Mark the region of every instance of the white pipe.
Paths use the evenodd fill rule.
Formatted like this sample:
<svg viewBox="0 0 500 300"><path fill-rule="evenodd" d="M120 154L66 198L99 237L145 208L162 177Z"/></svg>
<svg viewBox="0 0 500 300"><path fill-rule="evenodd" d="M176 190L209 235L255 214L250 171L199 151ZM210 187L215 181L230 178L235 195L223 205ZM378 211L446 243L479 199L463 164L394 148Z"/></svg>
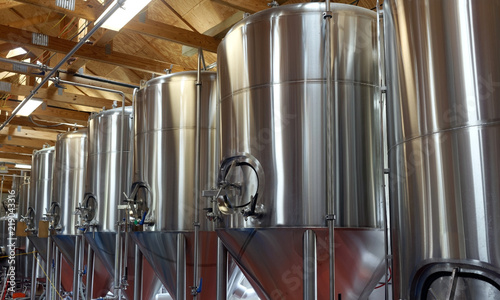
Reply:
<svg viewBox="0 0 500 300"><path fill-rule="evenodd" d="M51 234L49 229L49 234L47 240L47 249L46 264L47 268L46 277L46 299L51 300L52 300L52 289L50 284L51 280L52 267L51 263L52 257L52 239Z"/></svg>
<svg viewBox="0 0 500 300"><path fill-rule="evenodd" d="M14 117L25 104L37 93L40 88L46 84L49 80L57 71L62 65L66 63L69 58L74 55L79 48L89 40L89 39L99 28L117 9L121 7L126 0L118 0L117 2L103 18L78 42L73 49L70 50L66 55L41 81L30 93L14 110L4 123L0 127L1 131Z"/></svg>

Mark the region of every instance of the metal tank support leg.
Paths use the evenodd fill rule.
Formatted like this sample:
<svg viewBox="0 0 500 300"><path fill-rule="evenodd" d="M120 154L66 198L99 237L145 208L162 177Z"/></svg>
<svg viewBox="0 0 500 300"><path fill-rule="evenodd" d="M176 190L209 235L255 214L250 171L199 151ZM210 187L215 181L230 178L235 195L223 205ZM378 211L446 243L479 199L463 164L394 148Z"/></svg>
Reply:
<svg viewBox="0 0 500 300"><path fill-rule="evenodd" d="M218 238L217 243L217 296L217 300L226 300L227 296L227 270L228 266L227 259L227 250L223 244L220 238Z"/></svg>
<svg viewBox="0 0 500 300"><path fill-rule="evenodd" d="M317 300L317 263L316 240L316 233L312 230L305 230L303 238L303 270L304 274L303 281L303 300Z"/></svg>
<svg viewBox="0 0 500 300"><path fill-rule="evenodd" d="M135 253L134 274L134 300L141 300L142 292L142 285L143 263L143 256L138 245L136 243L135 248Z"/></svg>
<svg viewBox="0 0 500 300"><path fill-rule="evenodd" d="M176 263L177 276L176 299L179 300L186 300L186 255L185 251L186 243L185 237L182 233L178 233L177 236L177 265Z"/></svg>

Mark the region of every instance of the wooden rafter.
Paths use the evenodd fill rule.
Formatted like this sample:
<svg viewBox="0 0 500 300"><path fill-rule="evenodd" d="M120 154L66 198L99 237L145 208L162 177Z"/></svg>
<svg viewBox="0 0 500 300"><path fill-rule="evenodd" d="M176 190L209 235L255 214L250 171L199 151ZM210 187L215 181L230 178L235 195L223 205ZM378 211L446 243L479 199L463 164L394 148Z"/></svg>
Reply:
<svg viewBox="0 0 500 300"><path fill-rule="evenodd" d="M138 56L112 51L108 51L102 47L87 45L83 45L75 54L74 56L110 64L146 72L151 72L163 74L165 69L169 67L169 63ZM32 43L33 32L6 26L0 24L0 39L17 45L24 46L33 47L60 53L67 53L72 50L77 43L72 41L49 36L47 46L41 45L36 45Z"/></svg>
<svg viewBox="0 0 500 300"><path fill-rule="evenodd" d="M156 38L170 41L193 47L200 47L205 50L212 52L217 52L217 47L221 40L205 35L194 32L151 20L147 20L143 23L136 20L131 20L125 27L126 30L150 36Z"/></svg>

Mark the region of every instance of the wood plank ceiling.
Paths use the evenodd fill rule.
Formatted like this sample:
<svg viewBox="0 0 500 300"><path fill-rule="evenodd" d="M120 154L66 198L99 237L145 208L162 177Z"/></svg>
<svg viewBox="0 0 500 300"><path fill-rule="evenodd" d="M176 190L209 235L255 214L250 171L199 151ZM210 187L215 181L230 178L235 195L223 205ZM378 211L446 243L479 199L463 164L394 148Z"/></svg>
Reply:
<svg viewBox="0 0 500 300"><path fill-rule="evenodd" d="M170 69L174 72L196 69L197 59L195 48L202 47L206 63L210 65L216 63L216 49L228 29L242 18L244 13L254 13L268 8L269 1L263 0L153 0L145 9L119 32L101 29L69 60L62 67L61 79L120 90L124 92L130 104L133 89L73 76L75 72L137 86L154 76L165 74L165 70ZM76 0L76 10L69 10L56 6L56 0L0 0L0 57L53 67L71 50L78 40L112 1L108 0ZM58 134L76 126L85 126L90 113L100 111L103 107L111 109L114 101L120 101L120 95L66 85L64 90L50 84L40 89L36 96L45 102L29 117L16 116L0 133L0 165L5 164L10 168L8 174L1 174L3 192L9 190L12 184L12 175L19 175L21 171L13 167L15 163L31 164L31 154L45 145L54 145ZM0 122L4 122L17 104L27 96L44 74L42 69L16 66L7 62L0 62ZM333 2L347 3L373 9L377 0L338 0ZM48 36L48 43L44 45L35 45L32 40L33 33L40 33ZM280 5L310 1L292 0L279 0Z"/></svg>

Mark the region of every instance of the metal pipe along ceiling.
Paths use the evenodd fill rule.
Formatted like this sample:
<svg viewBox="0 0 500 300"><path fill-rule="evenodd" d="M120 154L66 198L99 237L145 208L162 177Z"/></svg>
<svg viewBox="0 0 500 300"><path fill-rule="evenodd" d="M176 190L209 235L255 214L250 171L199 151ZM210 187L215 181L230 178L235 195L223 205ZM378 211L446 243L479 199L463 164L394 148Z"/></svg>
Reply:
<svg viewBox="0 0 500 300"><path fill-rule="evenodd" d="M84 44L117 9L122 6L125 0L119 0L103 18L78 42L73 49L69 51L66 55L41 81L30 93L14 110L4 123L0 127L1 131L14 117L19 111L38 91L43 85L49 81L49 80L66 61Z"/></svg>

